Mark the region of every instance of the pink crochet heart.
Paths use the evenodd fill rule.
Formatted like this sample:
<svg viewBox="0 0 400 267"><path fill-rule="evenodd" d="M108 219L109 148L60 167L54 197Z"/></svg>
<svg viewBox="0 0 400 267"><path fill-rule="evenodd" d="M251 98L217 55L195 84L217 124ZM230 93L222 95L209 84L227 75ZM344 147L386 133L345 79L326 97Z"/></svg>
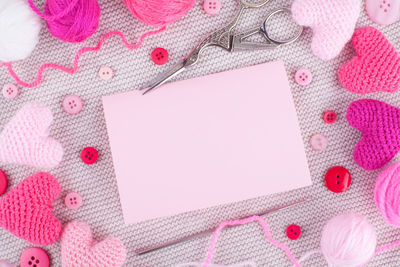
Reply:
<svg viewBox="0 0 400 267"><path fill-rule="evenodd" d="M56 179L48 173L38 173L25 179L9 192L0 199L0 227L4 228L16 236L37 245L48 245L54 243L58 238L61 232L61 223L52 213L52 209L51 202L57 198L60 193L61 189Z"/></svg>
<svg viewBox="0 0 400 267"><path fill-rule="evenodd" d="M362 132L362 138L354 149L354 159L357 164L367 170L374 170L380 168L391 160L400 150L400 109L380 101L369 99L364 99L352 102L348 108L346 117L350 125Z"/></svg>
<svg viewBox="0 0 400 267"><path fill-rule="evenodd" d="M400 57L395 49L380 31L372 27L363 27L356 31L352 39L354 48L358 54L350 61L342 66L339 71L339 78L342 85L348 90L352 92L364 94L378 91L395 92L400 88Z"/></svg>
<svg viewBox="0 0 400 267"><path fill-rule="evenodd" d="M120 240L113 238L108 238L99 243L94 244L89 226L84 223L74 221L68 224L64 229L61 240L62 266L65 267L79 267L83 266L90 267L104 267L110 266L117 267L122 266L126 257L126 249Z"/></svg>
<svg viewBox="0 0 400 267"><path fill-rule="evenodd" d="M59 164L63 155L63 149L60 143L49 137L49 126L51 125L53 118L51 111L45 106L40 103L29 103L24 105L4 128L0 135L0 161L7 163L14 163L32 166L39 168L51 168Z"/></svg>

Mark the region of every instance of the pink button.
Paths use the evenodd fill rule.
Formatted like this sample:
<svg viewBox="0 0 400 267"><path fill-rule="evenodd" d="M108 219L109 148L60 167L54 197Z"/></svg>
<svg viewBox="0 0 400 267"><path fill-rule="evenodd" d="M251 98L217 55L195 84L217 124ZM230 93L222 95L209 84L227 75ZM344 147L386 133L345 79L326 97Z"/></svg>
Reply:
<svg viewBox="0 0 400 267"><path fill-rule="evenodd" d="M37 247L30 247L32 248L25 249L21 255L20 258L20 266L23 267L48 267L50 266L49 261L49 257L47 253L42 249Z"/></svg>
<svg viewBox="0 0 400 267"><path fill-rule="evenodd" d="M105 66L100 68L99 73L98 73L100 78L107 81L112 79L113 77L113 70L109 67L108 67Z"/></svg>
<svg viewBox="0 0 400 267"><path fill-rule="evenodd" d="M295 81L300 85L305 86L311 83L312 79L312 73L307 69L299 69L295 74Z"/></svg>
<svg viewBox="0 0 400 267"><path fill-rule="evenodd" d="M337 118L337 116L335 112L331 110L327 110L329 111L325 111L323 115L323 120L328 124L332 124L336 122Z"/></svg>
<svg viewBox="0 0 400 267"><path fill-rule="evenodd" d="M98 157L98 152L95 148L91 147L85 147L81 152L81 159L84 163L89 165L93 164L97 161Z"/></svg>
<svg viewBox="0 0 400 267"><path fill-rule="evenodd" d="M314 134L310 139L310 146L311 146L313 150L318 151L322 151L326 149L328 145L328 139L322 134Z"/></svg>
<svg viewBox="0 0 400 267"><path fill-rule="evenodd" d="M65 97L62 104L63 106L64 111L70 114L77 114L81 111L83 107L83 103L82 99L78 96L74 95L69 95Z"/></svg>
<svg viewBox="0 0 400 267"><path fill-rule="evenodd" d="M292 224L293 225L289 225L286 230L287 237L292 240L297 240L301 235L301 229L298 225Z"/></svg>
<svg viewBox="0 0 400 267"><path fill-rule="evenodd" d="M19 94L19 90L18 90L17 86L11 83L8 83L4 85L2 91L3 96L7 99L12 99L16 98Z"/></svg>
<svg viewBox="0 0 400 267"><path fill-rule="evenodd" d="M0 196L6 191L8 184L7 178L4 172L0 169Z"/></svg>
<svg viewBox="0 0 400 267"><path fill-rule="evenodd" d="M221 9L222 5L220 0L204 0L203 7L204 10L207 14L214 15L218 14Z"/></svg>
<svg viewBox="0 0 400 267"><path fill-rule="evenodd" d="M0 267L15 267L15 265L14 265L8 261L6 260L0 260Z"/></svg>
<svg viewBox="0 0 400 267"><path fill-rule="evenodd" d="M68 193L65 199L65 204L69 209L76 210L80 208L82 204L82 198L78 193L74 192L69 192L71 193Z"/></svg>
<svg viewBox="0 0 400 267"><path fill-rule="evenodd" d="M168 60L169 56L168 51L163 48L157 48L153 50L151 54L151 57L154 63L158 65L164 65Z"/></svg>
<svg viewBox="0 0 400 267"><path fill-rule="evenodd" d="M400 19L400 0L366 0L366 11L371 20L376 23L382 25L388 25L394 23Z"/></svg>

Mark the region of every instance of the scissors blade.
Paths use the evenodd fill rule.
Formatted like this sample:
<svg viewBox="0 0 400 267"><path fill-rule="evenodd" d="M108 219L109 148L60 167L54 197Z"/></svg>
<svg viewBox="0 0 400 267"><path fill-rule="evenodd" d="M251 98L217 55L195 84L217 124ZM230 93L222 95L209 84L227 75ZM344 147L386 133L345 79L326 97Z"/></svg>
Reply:
<svg viewBox="0 0 400 267"><path fill-rule="evenodd" d="M171 67L171 68L164 72L160 74L154 79L148 83L148 85L140 89L141 90L147 89L146 90L143 94L143 95L149 92L159 86L160 86L170 80L174 77L180 73L185 70L185 65L184 61L183 61L179 63Z"/></svg>

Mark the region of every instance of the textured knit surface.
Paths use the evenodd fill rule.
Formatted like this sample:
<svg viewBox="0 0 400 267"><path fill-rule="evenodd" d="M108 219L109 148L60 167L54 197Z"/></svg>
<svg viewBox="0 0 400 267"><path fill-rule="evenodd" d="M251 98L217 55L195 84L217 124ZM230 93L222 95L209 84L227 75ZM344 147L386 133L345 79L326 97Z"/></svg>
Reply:
<svg viewBox="0 0 400 267"><path fill-rule="evenodd" d="M14 163L31 166L38 168L52 168L59 164L63 156L63 149L60 143L49 136L49 128L53 120L52 112L47 107L40 103L32 102L24 105L16 114L4 128L0 134L0 162L7 163Z"/></svg>
<svg viewBox="0 0 400 267"><path fill-rule="evenodd" d="M92 240L92 234L89 226L84 223L73 221L64 227L61 241L62 265L64 267L79 267L83 266L92 267L103 267L111 266L118 267L123 265L126 257L126 249L120 240L113 238L108 238L98 243Z"/></svg>
<svg viewBox="0 0 400 267"><path fill-rule="evenodd" d="M223 7L217 17L204 14L201 1L197 1L193 9L180 21L169 26L165 32L148 38L138 50L129 50L123 46L119 37L110 38L101 50L83 55L79 64L81 69L73 76L56 70L45 70L43 83L32 89L21 88L21 96L13 100L0 99L0 124L1 130L14 114L27 102L40 101L51 109L55 118L50 128L50 135L62 144L65 151L63 161L50 171L59 182L62 188L61 198L53 202L54 212L64 225L73 220L83 221L91 227L94 240L100 241L109 236L119 238L127 248L127 258L125 266L154 267L172 266L179 263L204 261L210 243L211 235L205 235L183 243L141 256L134 255L135 250L159 244L216 226L222 221L260 212L264 210L307 197L313 199L305 204L263 216L270 227L272 237L288 246L297 258L308 251L319 247L322 229L328 220L339 213L354 212L364 215L376 230L379 246L400 238L400 229L387 225L376 207L373 194L376 180L380 170L367 171L357 165L353 159L354 148L361 138L361 132L349 126L345 118L347 106L363 96L348 91L341 86L337 76L340 66L352 59L355 54L352 44L348 44L336 59L326 62L313 55L310 46L313 32L308 28L297 42L274 50L229 53L217 48L208 48L196 66L185 71L176 79L184 79L280 59L285 62L314 185L307 188L222 206L210 208L132 225L124 225L100 96L120 92L129 91L140 87L187 55L203 36L229 22L237 10L237 0L222 0ZM27 60L15 63L16 70L27 81L33 80L41 63L50 61L70 66L76 51L83 45L95 45L103 34L111 30L121 30L132 43L144 32L152 28L134 19L122 1L100 0L102 12L98 31L83 44L63 43L49 34L46 27L42 28L39 45ZM230 265L234 263L254 260L258 266L291 266L280 250L268 244L257 224L249 224L222 231L212 263ZM332 193L325 187L324 178L325 172L334 165L341 165L347 168L352 176L352 184L346 192L339 194ZM268 12L278 7L291 6L292 0L271 0L270 4L259 10L246 10L237 30L239 32L259 26ZM7 259L17 264L20 255L30 244L0 229L0 259ZM12 165L0 164L0 168L8 175L11 189L25 177L35 173L36 169ZM61 105L63 98L69 94L78 94L85 102L82 112L74 116L64 112ZM400 249L393 249L374 258L367 266L400 266ZM330 140L327 149L322 152L314 152L307 143L314 133L322 133ZM400 48L400 23L384 27L378 27L399 51ZM290 24L273 19L269 28L272 36L283 38L296 30L290 31ZM99 161L90 166L83 163L80 158L81 149L90 145L99 150ZM63 203L65 195L71 191L78 192L83 198L83 206L75 211L67 209ZM157 47L165 47L171 56L167 65L157 66L151 60L150 53ZM313 74L313 82L305 87L296 84L293 78L296 70L307 67ZM381 92L370 94L369 98L382 100L400 108L400 91L391 94ZM50 256L53 266L61 266L61 248L59 241L52 245L44 247ZM293 242L286 237L285 228L291 224L296 224L302 227L302 236ZM108 82L98 78L98 71L103 66L110 66L114 71L114 78ZM328 126L322 119L324 110L334 110L338 115L338 121ZM321 255L314 255L304 262L304 266L327 266ZM374 25L363 10L356 26ZM4 68L0 68L0 79L3 84L13 81ZM38 7L43 7L44 2L37 0Z"/></svg>
<svg viewBox="0 0 400 267"><path fill-rule="evenodd" d="M339 71L339 78L343 86L351 92L360 93L364 94L379 91L394 92L400 88L400 56L395 48L379 30L373 27L364 27L357 30L353 36L352 40L353 46L357 54L352 60L342 66Z"/></svg>
<svg viewBox="0 0 400 267"><path fill-rule="evenodd" d="M37 245L46 245L53 244L58 238L61 232L61 223L52 212L53 208L51 204L59 195L61 191L60 185L54 177L47 173L37 173L25 179L9 192L0 199L0 227L4 228L16 236Z"/></svg>
<svg viewBox="0 0 400 267"><path fill-rule="evenodd" d="M346 118L351 126L361 131L362 135L361 139L354 149L354 159L357 164L367 170L372 170L379 169L387 163L397 154L400 149L400 109L396 107L389 105L384 102L370 99L364 99L353 102L348 108Z"/></svg>
<svg viewBox="0 0 400 267"><path fill-rule="evenodd" d="M336 57L342 50L345 45L351 37L354 31L355 25L359 16L361 8L361 0L295 0L292 7L293 18L298 24L312 28L313 32L313 36L311 46L314 54L324 60L329 60Z"/></svg>

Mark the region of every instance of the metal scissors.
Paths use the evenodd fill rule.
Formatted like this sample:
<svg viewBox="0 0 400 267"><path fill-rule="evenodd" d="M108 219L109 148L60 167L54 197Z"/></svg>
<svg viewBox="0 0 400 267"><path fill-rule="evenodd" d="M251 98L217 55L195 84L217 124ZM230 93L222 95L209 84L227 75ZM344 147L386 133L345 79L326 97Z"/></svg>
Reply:
<svg viewBox="0 0 400 267"><path fill-rule="evenodd" d="M220 47L229 52L238 51L245 51L265 49L273 49L285 44L289 44L297 40L303 32L303 27L299 26L299 29L293 37L283 40L275 40L270 37L266 29L269 22L274 15L284 12L287 13L291 13L289 9L285 8L280 8L273 11L266 16L261 26L243 33L237 34L233 34L232 31L236 26L243 13L247 9L253 9L260 8L267 4L270 0L263 0L262 2L254 4L249 3L244 0L239 0L239 10L231 22L224 27L212 33L203 39L182 62L180 62L165 72L162 73L149 83L149 85L139 90L148 89L142 94L145 94L168 81L186 69L196 64L199 60L200 54L207 48L213 46ZM267 42L255 42L245 41L245 39L255 34L261 34Z"/></svg>

